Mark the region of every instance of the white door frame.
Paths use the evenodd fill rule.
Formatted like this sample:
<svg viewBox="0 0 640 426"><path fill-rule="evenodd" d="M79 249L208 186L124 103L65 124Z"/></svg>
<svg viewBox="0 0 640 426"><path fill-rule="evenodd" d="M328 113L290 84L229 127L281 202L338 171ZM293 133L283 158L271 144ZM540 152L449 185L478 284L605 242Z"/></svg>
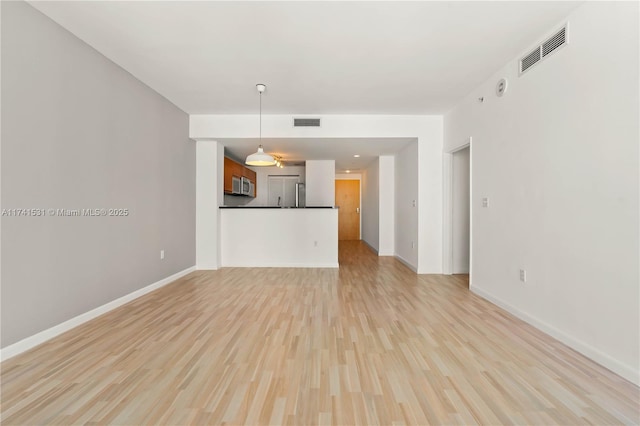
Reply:
<svg viewBox="0 0 640 426"><path fill-rule="evenodd" d="M447 152L443 152L443 273L447 275L453 274L453 154L468 147L470 150L470 219L470 233L469 274L470 278L469 283L471 287L473 259L473 202L473 158L472 137L470 137L459 146Z"/></svg>

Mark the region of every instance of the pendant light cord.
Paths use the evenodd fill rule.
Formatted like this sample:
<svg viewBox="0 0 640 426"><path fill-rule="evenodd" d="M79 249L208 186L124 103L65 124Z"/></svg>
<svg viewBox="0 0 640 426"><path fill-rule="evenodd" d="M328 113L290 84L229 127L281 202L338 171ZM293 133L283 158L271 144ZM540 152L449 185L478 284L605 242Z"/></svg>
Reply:
<svg viewBox="0 0 640 426"><path fill-rule="evenodd" d="M262 92L260 92L259 103L260 107L259 108L260 113L259 114L259 129L260 146L261 144L261 104Z"/></svg>

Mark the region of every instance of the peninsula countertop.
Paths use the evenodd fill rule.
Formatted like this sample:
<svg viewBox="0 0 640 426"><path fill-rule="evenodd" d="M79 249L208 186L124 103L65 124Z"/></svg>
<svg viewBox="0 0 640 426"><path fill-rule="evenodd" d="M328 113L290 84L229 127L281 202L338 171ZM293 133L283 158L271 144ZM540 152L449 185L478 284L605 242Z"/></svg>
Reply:
<svg viewBox="0 0 640 426"><path fill-rule="evenodd" d="M340 207L334 206L317 206L295 207L271 206L244 206L241 205L237 206L219 206L220 209L337 209Z"/></svg>
<svg viewBox="0 0 640 426"><path fill-rule="evenodd" d="M219 214L220 250L220 265L224 267L277 267L338 268L338 217L339 209L330 206L299 208L257 206L253 207L246 206L230 207L220 206Z"/></svg>

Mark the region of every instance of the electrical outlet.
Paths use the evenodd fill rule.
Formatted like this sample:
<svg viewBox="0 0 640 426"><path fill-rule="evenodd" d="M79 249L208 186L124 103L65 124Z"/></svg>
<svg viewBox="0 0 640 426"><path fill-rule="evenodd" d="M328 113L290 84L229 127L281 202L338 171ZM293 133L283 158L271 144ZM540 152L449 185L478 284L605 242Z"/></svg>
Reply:
<svg viewBox="0 0 640 426"><path fill-rule="evenodd" d="M525 282L527 281L527 271L523 269L520 269L519 273L520 279L520 281Z"/></svg>
<svg viewBox="0 0 640 426"><path fill-rule="evenodd" d="M318 245L318 241L314 241L314 247L317 247Z"/></svg>
<svg viewBox="0 0 640 426"><path fill-rule="evenodd" d="M412 207L416 207L417 203L416 205L416 200L412 200Z"/></svg>
<svg viewBox="0 0 640 426"><path fill-rule="evenodd" d="M411 247L412 249L415 248L415 243L413 240L411 243Z"/></svg>
<svg viewBox="0 0 640 426"><path fill-rule="evenodd" d="M485 208L489 206L489 199L488 197L484 197L483 199L482 197L482 207L486 207Z"/></svg>
<svg viewBox="0 0 640 426"><path fill-rule="evenodd" d="M160 259L163 260L165 256L165 254L164 250L161 250L160 253Z"/></svg>

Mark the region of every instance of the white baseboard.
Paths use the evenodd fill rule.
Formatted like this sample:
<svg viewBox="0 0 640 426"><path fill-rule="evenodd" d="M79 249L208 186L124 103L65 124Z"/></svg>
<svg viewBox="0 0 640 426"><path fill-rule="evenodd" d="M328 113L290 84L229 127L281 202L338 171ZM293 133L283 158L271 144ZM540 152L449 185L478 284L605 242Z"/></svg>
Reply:
<svg viewBox="0 0 640 426"><path fill-rule="evenodd" d="M340 268L338 263L296 263L278 262L272 263L264 262L266 263L257 262L259 263L243 264L226 264L222 267L230 267L253 268Z"/></svg>
<svg viewBox="0 0 640 426"><path fill-rule="evenodd" d="M398 260L414 272L417 273L417 268L410 263L405 259L397 254L394 254L395 258Z"/></svg>
<svg viewBox="0 0 640 426"><path fill-rule="evenodd" d="M556 328L551 325L532 316L516 308L485 291L475 286L471 285L470 290L474 293L505 310L524 321L570 347L580 353L636 385L640 385L640 371L622 363L607 354L602 352Z"/></svg>
<svg viewBox="0 0 640 426"><path fill-rule="evenodd" d="M89 311L43 331L19 341L0 350L0 361L3 361L26 351L82 324L108 312L129 302L170 283L194 271L196 268L193 266L156 282Z"/></svg>
<svg viewBox="0 0 640 426"><path fill-rule="evenodd" d="M195 270L218 270L219 268L217 264L215 265L209 265L205 264L201 265L200 264L195 266Z"/></svg>
<svg viewBox="0 0 640 426"><path fill-rule="evenodd" d="M381 251L377 249L372 245L370 244L365 240L360 240L366 245L380 257L384 257L389 256L393 257L396 254L392 251Z"/></svg>
<svg viewBox="0 0 640 426"><path fill-rule="evenodd" d="M362 239L361 241L370 249L379 256L379 252L378 251L373 245L369 244L366 240Z"/></svg>

